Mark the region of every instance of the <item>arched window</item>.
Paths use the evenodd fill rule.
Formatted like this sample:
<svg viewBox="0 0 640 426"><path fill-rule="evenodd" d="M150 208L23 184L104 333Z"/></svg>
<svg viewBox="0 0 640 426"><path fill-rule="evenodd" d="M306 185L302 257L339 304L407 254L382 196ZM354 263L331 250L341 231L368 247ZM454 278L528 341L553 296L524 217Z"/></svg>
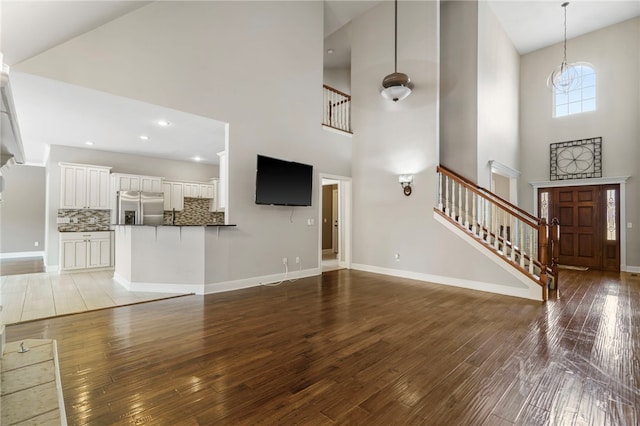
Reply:
<svg viewBox="0 0 640 426"><path fill-rule="evenodd" d="M596 110L596 76L595 72L591 66L584 64L574 64L573 66L577 74L576 80L570 89L566 92L560 89L554 89L554 117L559 117Z"/></svg>

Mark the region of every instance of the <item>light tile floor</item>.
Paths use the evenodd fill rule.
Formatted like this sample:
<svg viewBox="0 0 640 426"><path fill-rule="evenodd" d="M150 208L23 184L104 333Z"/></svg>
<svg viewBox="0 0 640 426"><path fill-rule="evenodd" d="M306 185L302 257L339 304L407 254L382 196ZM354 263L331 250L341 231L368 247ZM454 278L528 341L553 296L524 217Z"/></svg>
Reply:
<svg viewBox="0 0 640 426"><path fill-rule="evenodd" d="M169 293L130 292L118 284L113 278L113 270L101 271L66 273L40 273L4 276L0 277L0 305L4 306L0 314L0 324L12 324L37 319L144 302L178 296L182 294Z"/></svg>

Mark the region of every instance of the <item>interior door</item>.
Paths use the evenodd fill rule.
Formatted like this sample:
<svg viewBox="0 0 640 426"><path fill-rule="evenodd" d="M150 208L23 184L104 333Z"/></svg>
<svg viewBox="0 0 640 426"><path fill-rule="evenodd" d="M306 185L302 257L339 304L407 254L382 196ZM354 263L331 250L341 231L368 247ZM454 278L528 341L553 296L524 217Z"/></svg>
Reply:
<svg viewBox="0 0 640 426"><path fill-rule="evenodd" d="M559 264L564 265L587 267L593 269L619 271L620 262L619 251L619 210L618 203L619 185L601 186L587 186L547 188L539 190L539 216L549 220L554 217L558 218L560 225Z"/></svg>

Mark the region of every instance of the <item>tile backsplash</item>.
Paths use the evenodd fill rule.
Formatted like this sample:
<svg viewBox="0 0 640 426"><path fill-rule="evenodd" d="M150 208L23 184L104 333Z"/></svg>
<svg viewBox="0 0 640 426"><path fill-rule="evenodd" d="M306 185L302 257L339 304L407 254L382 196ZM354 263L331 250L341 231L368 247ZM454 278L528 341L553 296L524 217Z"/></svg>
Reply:
<svg viewBox="0 0 640 426"><path fill-rule="evenodd" d="M222 225L224 222L224 212L210 212L209 209L211 200L205 199L184 197L183 211L176 211L175 225L201 225L217 223ZM164 211L164 224L168 225L172 224L172 211Z"/></svg>
<svg viewBox="0 0 640 426"><path fill-rule="evenodd" d="M110 230L110 219L111 211L109 210L66 209L59 209L57 215L58 218L68 218L70 223L58 223L58 231L63 232L79 232L102 231L106 231Z"/></svg>

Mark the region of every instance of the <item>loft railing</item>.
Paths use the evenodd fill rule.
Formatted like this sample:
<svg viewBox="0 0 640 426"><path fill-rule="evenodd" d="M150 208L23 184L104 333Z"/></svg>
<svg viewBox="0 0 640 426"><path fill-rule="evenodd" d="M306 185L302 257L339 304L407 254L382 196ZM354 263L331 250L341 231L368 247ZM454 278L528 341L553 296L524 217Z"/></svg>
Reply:
<svg viewBox="0 0 640 426"><path fill-rule="evenodd" d="M323 85L323 98L324 102L323 115L323 125L335 129L349 133L351 133L350 120L350 114L351 96L338 90L326 85Z"/></svg>
<svg viewBox="0 0 640 426"><path fill-rule="evenodd" d="M559 224L555 217L549 225L545 219L534 216L504 199L450 170L440 165L437 169L438 175L438 206L434 210L465 231L469 233L510 264L536 282L542 287L543 300L547 300L550 283L557 291L558 281L557 261L559 253Z"/></svg>

